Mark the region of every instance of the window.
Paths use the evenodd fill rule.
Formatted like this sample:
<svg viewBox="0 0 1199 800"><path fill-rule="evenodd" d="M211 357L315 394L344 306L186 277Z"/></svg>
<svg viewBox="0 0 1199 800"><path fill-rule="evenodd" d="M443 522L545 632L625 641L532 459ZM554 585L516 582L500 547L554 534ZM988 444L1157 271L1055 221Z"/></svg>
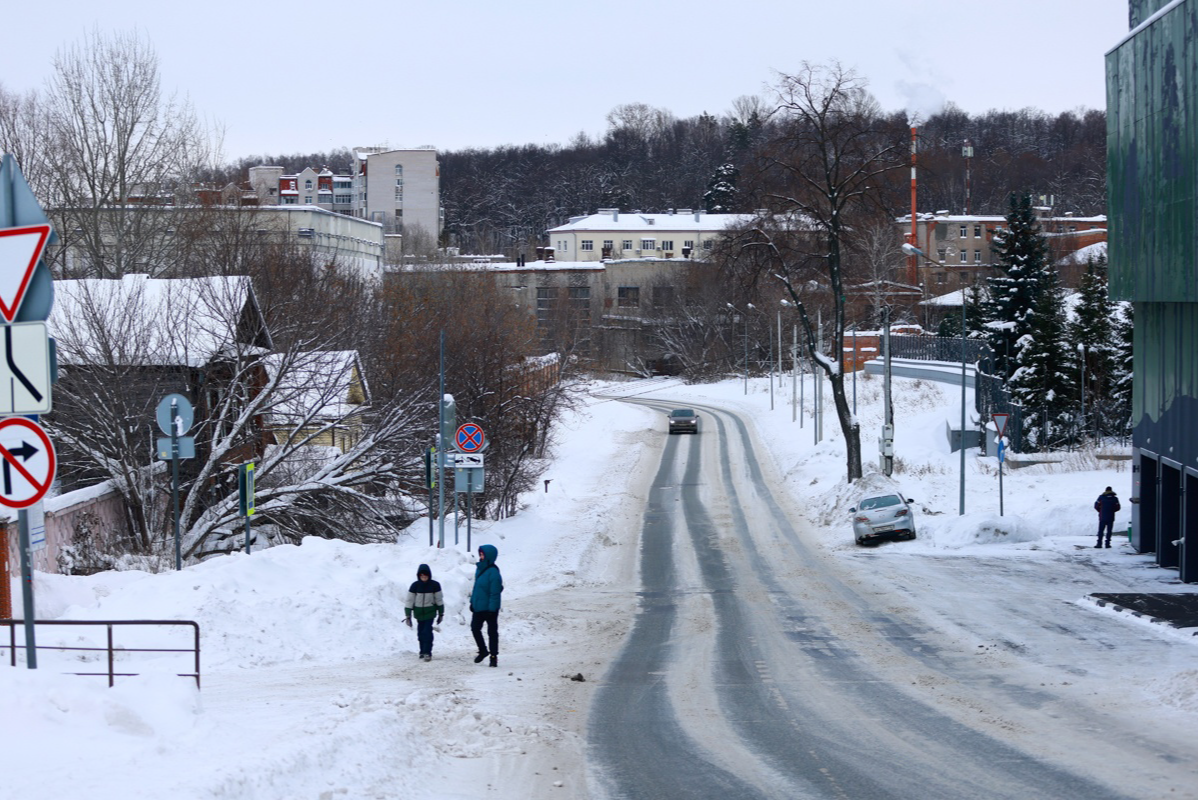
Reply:
<svg viewBox="0 0 1199 800"><path fill-rule="evenodd" d="M655 308L662 308L672 304L674 297L674 289L670 286L655 286L652 290L652 303Z"/></svg>
<svg viewBox="0 0 1199 800"><path fill-rule="evenodd" d="M582 240L580 248L583 251L593 251L593 240Z"/></svg>
<svg viewBox="0 0 1199 800"><path fill-rule="evenodd" d="M622 250L628 251L633 249L632 244L633 244L632 240L622 240Z"/></svg>
<svg viewBox="0 0 1199 800"><path fill-rule="evenodd" d="M711 250L714 245L714 239L708 239L706 240L702 240L702 246L704 250Z"/></svg>
<svg viewBox="0 0 1199 800"><path fill-rule="evenodd" d="M639 307L639 287L618 287L617 295L618 303L618 307Z"/></svg>
<svg viewBox="0 0 1199 800"><path fill-rule="evenodd" d="M345 204L347 205L353 202L353 194L340 194L334 196L334 204Z"/></svg>
<svg viewBox="0 0 1199 800"><path fill-rule="evenodd" d="M959 273L959 278L962 283L968 282L969 276L968 272L963 271Z"/></svg>
<svg viewBox="0 0 1199 800"><path fill-rule="evenodd" d="M313 187L313 185L311 180L306 180L305 183L305 190L307 191L311 191Z"/></svg>
<svg viewBox="0 0 1199 800"><path fill-rule="evenodd" d="M603 250L609 253L611 253L613 249L613 240L603 240L602 245Z"/></svg>
<svg viewBox="0 0 1199 800"><path fill-rule="evenodd" d="M960 228L959 238L966 238L967 234L967 225L961 225Z"/></svg>
<svg viewBox="0 0 1199 800"><path fill-rule="evenodd" d="M946 273L942 272L937 272L935 278L936 276L936 284L946 284Z"/></svg>
<svg viewBox="0 0 1199 800"><path fill-rule="evenodd" d="M283 204L297 204L297 199L293 196L285 196L281 198Z"/></svg>
<svg viewBox="0 0 1199 800"><path fill-rule="evenodd" d="M684 240L683 245L684 249L694 249L694 240Z"/></svg>
<svg viewBox="0 0 1199 800"><path fill-rule="evenodd" d="M982 264L982 257L981 250L975 249L974 252L974 258L973 260L975 264Z"/></svg>
<svg viewBox="0 0 1199 800"><path fill-rule="evenodd" d="M981 238L981 225L975 225L973 229L974 234L974 238Z"/></svg>
<svg viewBox="0 0 1199 800"><path fill-rule="evenodd" d="M304 204L309 204L309 205L313 203L313 199L312 195L306 195L304 198Z"/></svg>
<svg viewBox="0 0 1199 800"><path fill-rule="evenodd" d="M403 189L402 185L397 185L395 188L395 202L399 203L403 203Z"/></svg>
<svg viewBox="0 0 1199 800"><path fill-rule="evenodd" d="M644 251L645 250L649 250L651 251L655 249L655 240L651 238L641 240L640 249Z"/></svg>
<svg viewBox="0 0 1199 800"><path fill-rule="evenodd" d="M673 251L674 247L673 244L673 240L663 240L660 246L663 251Z"/></svg>
<svg viewBox="0 0 1199 800"><path fill-rule="evenodd" d="M590 315L590 288L586 286L579 287L569 287L568 291L569 299L569 307L572 318L577 319L588 319Z"/></svg>
<svg viewBox="0 0 1199 800"><path fill-rule="evenodd" d="M396 164L394 169L396 178L397 177L398 180L402 180L403 174L403 166L400 164Z"/></svg>
<svg viewBox="0 0 1199 800"><path fill-rule="evenodd" d="M959 251L959 263L967 263L967 251L963 249L963 250Z"/></svg>
<svg viewBox="0 0 1199 800"><path fill-rule="evenodd" d="M558 287L537 287L536 313L539 326L547 326L550 322L552 314L557 307L558 295Z"/></svg>

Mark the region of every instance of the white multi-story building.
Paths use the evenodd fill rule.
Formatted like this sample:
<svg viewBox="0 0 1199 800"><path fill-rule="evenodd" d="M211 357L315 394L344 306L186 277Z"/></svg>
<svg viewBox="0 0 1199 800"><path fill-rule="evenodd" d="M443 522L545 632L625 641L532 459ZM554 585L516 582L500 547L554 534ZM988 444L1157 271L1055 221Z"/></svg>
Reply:
<svg viewBox="0 0 1199 800"><path fill-rule="evenodd" d="M353 215L380 223L388 234L399 233L407 237L425 235L435 244L442 230L443 216L440 204L440 176L436 150L432 148L408 149L389 149L381 147L360 147L354 149L356 163L353 178Z"/></svg>
<svg viewBox="0 0 1199 800"><path fill-rule="evenodd" d="M596 214L574 217L566 224L550 229L546 233L555 261L592 261L645 258L700 258L710 250L726 229L749 221L753 216L734 214L717 214L681 209L663 214L623 213L618 209L600 209Z"/></svg>

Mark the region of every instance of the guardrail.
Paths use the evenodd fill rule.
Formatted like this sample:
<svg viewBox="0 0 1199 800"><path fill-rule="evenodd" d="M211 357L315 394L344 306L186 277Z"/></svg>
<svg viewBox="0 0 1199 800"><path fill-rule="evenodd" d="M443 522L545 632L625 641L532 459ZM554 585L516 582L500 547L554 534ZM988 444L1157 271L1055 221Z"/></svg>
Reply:
<svg viewBox="0 0 1199 800"><path fill-rule="evenodd" d="M115 671L115 653L189 653L193 655L194 672L175 673L181 677L193 677L199 690L200 686L200 638L198 622L190 621L167 620L100 621L34 620L34 626L49 626L106 627L106 647L35 644L35 650L81 651L88 652L105 652L107 656L107 672L70 672L66 674L86 676L108 676L108 686L113 686L115 677L132 677L141 673ZM193 646L189 648L159 648L114 646L114 627L135 626L187 626L193 629ZM8 643L10 650L10 665L15 667L17 663L17 649L26 649L26 645L17 645L17 626L24 627L24 620L0 619L0 626L7 626L9 630ZM0 645L1 651L5 645Z"/></svg>

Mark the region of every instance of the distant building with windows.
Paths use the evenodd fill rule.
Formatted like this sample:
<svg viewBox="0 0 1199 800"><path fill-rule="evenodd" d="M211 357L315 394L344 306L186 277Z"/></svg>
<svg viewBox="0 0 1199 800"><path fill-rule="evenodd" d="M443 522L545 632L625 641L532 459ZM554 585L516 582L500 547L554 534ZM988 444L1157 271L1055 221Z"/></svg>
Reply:
<svg viewBox="0 0 1199 800"><path fill-rule="evenodd" d="M955 215L945 212L917 214L917 246L936 263L937 267L922 261L918 265L918 281L930 295L947 293L978 284L997 274L997 261L993 253L994 232L1006 224L1005 216ZM1107 218L1102 215L1090 217L1067 215L1054 215L1050 207L1036 207L1037 216L1050 248L1051 263L1061 263L1065 257L1085 247L1107 240ZM1068 270L1061 275L1063 285L1073 288L1077 286L1078 270ZM911 232L911 217L907 215L895 219L902 236Z"/></svg>
<svg viewBox="0 0 1199 800"><path fill-rule="evenodd" d="M648 214L636 212L622 212L618 209L599 209L596 214L573 217L565 224L546 231L549 247L555 260L584 262L640 258L659 259L694 259L703 257L728 228L747 222L756 217L739 214L715 214L687 209L679 209L663 214Z"/></svg>
<svg viewBox="0 0 1199 800"><path fill-rule="evenodd" d="M385 234L421 235L430 236L434 245L439 240L444 221L440 201L440 169L436 150L430 147L415 149L389 149L381 147L354 147L355 164L351 190L353 196L352 215L382 224Z"/></svg>
<svg viewBox="0 0 1199 800"><path fill-rule="evenodd" d="M258 205L300 205L313 206L337 213L352 215L354 208L353 175L336 175L325 166L318 171L309 167L297 174L284 174L283 167L263 165L249 168L249 184L258 199Z"/></svg>

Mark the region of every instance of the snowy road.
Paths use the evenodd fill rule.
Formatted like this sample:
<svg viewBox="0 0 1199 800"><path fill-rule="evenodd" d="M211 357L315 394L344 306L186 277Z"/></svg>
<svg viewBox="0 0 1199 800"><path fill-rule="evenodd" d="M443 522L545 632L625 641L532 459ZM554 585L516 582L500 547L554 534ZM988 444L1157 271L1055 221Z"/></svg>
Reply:
<svg viewBox="0 0 1199 800"><path fill-rule="evenodd" d="M1106 707L1097 685L1118 691L1120 665L1172 658L1169 643L1111 623L1068 603L1079 565L1006 561L1001 566L968 558L908 559L899 548L880 548L837 557L806 543L802 526L743 420L726 411L701 406L701 435L668 438L649 496L641 534L641 612L592 705L589 732L594 787L612 798L712 797L923 798L1087 798L1193 796L1194 784L1193 733L1169 723L1150 731ZM666 403L639 401L665 411Z"/></svg>

